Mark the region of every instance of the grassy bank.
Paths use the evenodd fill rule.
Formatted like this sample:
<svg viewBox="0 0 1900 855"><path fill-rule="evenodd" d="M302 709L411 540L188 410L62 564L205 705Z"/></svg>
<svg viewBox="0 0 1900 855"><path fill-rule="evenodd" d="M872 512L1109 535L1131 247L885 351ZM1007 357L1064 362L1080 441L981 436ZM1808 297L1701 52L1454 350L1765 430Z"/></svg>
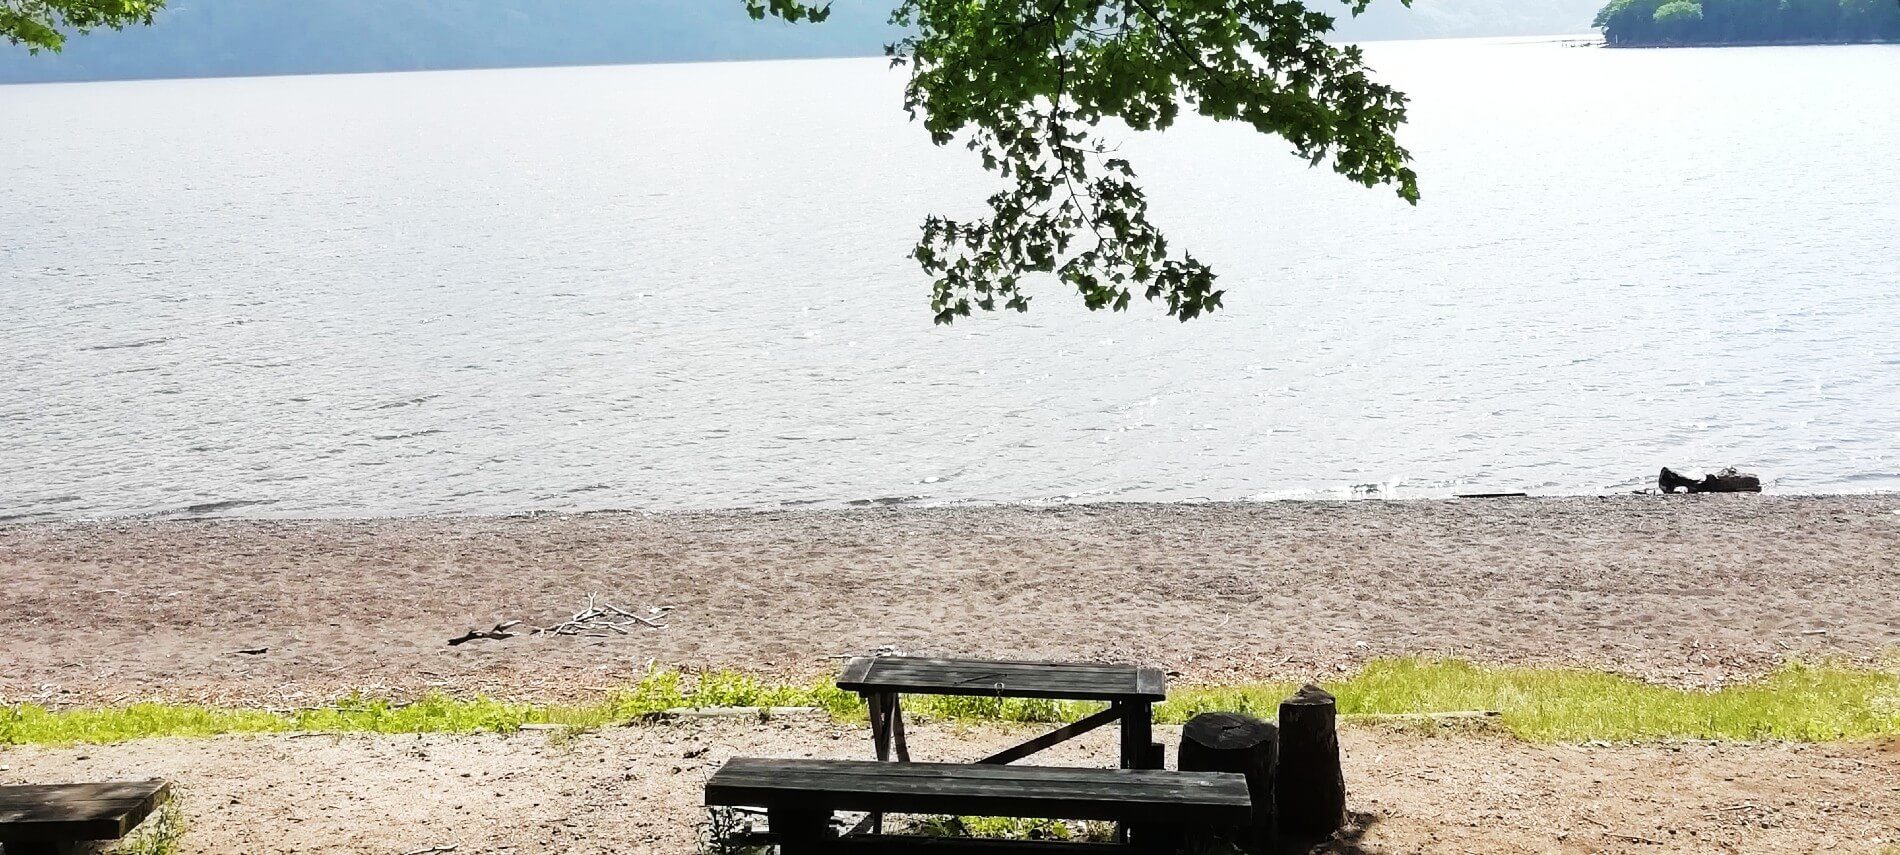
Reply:
<svg viewBox="0 0 1900 855"><path fill-rule="evenodd" d="M1616 675L1581 670L1481 666L1457 660L1408 659L1376 661L1352 676L1330 684L1344 715L1385 715L1481 710L1497 711L1496 723L1521 738L1538 742L1690 739L1820 741L1900 735L1900 670L1789 663L1758 681L1714 690L1687 690L1649 684ZM147 703L99 709L53 710L29 704L0 708L0 745L106 743L142 738L290 732L445 733L516 730L531 723L586 728L630 722L681 707L818 707L841 719L863 718L859 698L827 684L775 685L733 672L688 676L675 671L656 671L624 690L587 705L538 705L431 694L407 704L355 696L324 707L280 711ZM965 721L1054 722L1074 720L1099 708L1090 704L1010 699L913 696L905 704L912 717ZM1295 688L1289 683L1229 686L1178 686L1157 710L1157 721L1178 724L1203 711L1232 709L1272 718L1279 702Z"/></svg>

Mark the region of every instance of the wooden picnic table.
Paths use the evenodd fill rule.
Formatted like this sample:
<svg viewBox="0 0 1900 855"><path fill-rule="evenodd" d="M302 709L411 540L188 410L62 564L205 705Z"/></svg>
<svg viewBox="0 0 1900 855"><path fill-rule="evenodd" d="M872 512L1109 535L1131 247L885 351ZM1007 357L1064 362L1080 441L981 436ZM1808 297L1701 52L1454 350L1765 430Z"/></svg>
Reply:
<svg viewBox="0 0 1900 855"><path fill-rule="evenodd" d="M976 762L984 764L1007 764L1116 721L1121 724L1121 769L1163 769L1162 746L1152 743L1152 705L1166 699L1166 677L1159 669L1132 665L939 659L893 656L851 658L836 683L840 688L858 693L866 699L873 731L874 749L878 760L890 760L893 747L898 761L909 762L901 705L902 694L925 694L1108 702L1109 708Z"/></svg>
<svg viewBox="0 0 1900 855"><path fill-rule="evenodd" d="M79 852L83 842L117 840L125 836L170 797L170 786L163 780L43 785L0 786L0 850L7 855L62 855Z"/></svg>

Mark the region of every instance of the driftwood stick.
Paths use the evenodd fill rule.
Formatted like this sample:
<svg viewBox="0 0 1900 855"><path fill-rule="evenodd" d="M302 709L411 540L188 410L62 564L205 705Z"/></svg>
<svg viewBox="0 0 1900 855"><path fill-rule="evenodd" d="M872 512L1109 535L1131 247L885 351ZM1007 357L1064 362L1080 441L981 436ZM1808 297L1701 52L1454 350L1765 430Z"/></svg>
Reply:
<svg viewBox="0 0 1900 855"><path fill-rule="evenodd" d="M653 620L672 610L671 606L651 608L646 617L600 599L597 594L589 593L583 609L574 613L571 618L558 624L537 629L536 634L597 638L632 635L630 627L644 626L656 629L666 629L666 624Z"/></svg>
<svg viewBox="0 0 1900 855"><path fill-rule="evenodd" d="M1340 714L1341 719L1358 722L1398 722L1421 721L1425 722L1467 720L1482 720L1501 717L1502 711L1484 710L1411 713L1372 713Z"/></svg>
<svg viewBox="0 0 1900 855"><path fill-rule="evenodd" d="M471 629L464 635L451 639L447 642L449 646L457 646L478 639L501 640L514 637L516 633L508 632L509 629L519 624L521 621L507 621L496 624L491 630L481 630Z"/></svg>

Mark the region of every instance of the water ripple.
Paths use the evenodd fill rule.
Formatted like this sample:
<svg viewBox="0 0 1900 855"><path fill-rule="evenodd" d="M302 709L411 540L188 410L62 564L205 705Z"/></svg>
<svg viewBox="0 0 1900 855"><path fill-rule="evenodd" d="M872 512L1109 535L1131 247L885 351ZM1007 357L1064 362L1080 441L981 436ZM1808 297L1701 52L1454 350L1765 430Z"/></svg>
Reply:
<svg viewBox="0 0 1900 855"><path fill-rule="evenodd" d="M1156 219L1224 275L1227 310L1185 325L1140 304L1123 314L1086 314L1059 286L1034 284L1035 310L932 326L925 279L905 257L927 212L968 213L991 189L961 148L934 149L897 108L903 78L875 61L697 65L0 87L0 150L15 162L0 197L0 521L110 516L316 516L929 503L1407 497L1467 493L1629 491L1661 468L1755 467L1780 492L1900 490L1900 255L1900 172L1868 158L1900 138L1900 118L1881 87L1838 84L1893 76L1892 48L1607 51L1461 42L1373 44L1372 65L1414 97L1405 139L1427 184L1418 208L1306 167L1244 129L1197 121L1120 142L1149 186Z"/></svg>

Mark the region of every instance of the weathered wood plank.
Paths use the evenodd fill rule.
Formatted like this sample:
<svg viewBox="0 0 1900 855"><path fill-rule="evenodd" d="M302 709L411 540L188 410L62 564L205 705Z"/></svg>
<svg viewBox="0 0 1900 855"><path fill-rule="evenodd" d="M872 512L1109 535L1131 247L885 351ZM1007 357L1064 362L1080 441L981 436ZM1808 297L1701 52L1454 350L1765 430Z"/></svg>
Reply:
<svg viewBox="0 0 1900 855"><path fill-rule="evenodd" d="M1084 675L1124 675L1134 670L1133 666L1120 663L1036 662L1006 660L954 659L931 659L916 657L893 657L872 657L869 670L903 670L908 669L929 670L950 668L975 667L1008 672L1057 672Z"/></svg>
<svg viewBox="0 0 1900 855"><path fill-rule="evenodd" d="M1165 699L1165 675L1157 669L1145 669L1130 665L926 659L911 657L854 658L837 681L840 688L865 693L891 692L1084 700L1143 700L1152 702Z"/></svg>
<svg viewBox="0 0 1900 855"><path fill-rule="evenodd" d="M874 657L863 656L850 658L846 664L839 679L840 684L847 682L862 682L870 667Z"/></svg>
<svg viewBox="0 0 1900 855"><path fill-rule="evenodd" d="M1166 692L1166 674L1158 668L1148 667L1142 667L1137 670L1137 686L1136 691L1138 695L1147 695L1159 698L1165 698Z"/></svg>
<svg viewBox="0 0 1900 855"><path fill-rule="evenodd" d="M0 786L0 842L116 840L126 835L171 796L168 782L155 781L42 785Z"/></svg>
<svg viewBox="0 0 1900 855"><path fill-rule="evenodd" d="M828 810L1115 820L1137 818L1150 823L1192 824L1203 823L1238 824L1246 820L1251 804L1245 779L1241 775L1140 770L823 760L775 760L736 758L717 771L705 787L706 804L789 810Z"/></svg>
<svg viewBox="0 0 1900 855"><path fill-rule="evenodd" d="M1131 667L1121 671L1101 671L1079 672L1060 670L1058 666L1047 666L1042 669L1018 666L1008 668L979 665L922 667L878 664L869 669L867 682L896 679L932 681L952 679L971 684L979 684L983 681L1037 681L1045 683L1113 686L1119 691L1131 691L1135 689L1134 679L1135 669Z"/></svg>
<svg viewBox="0 0 1900 855"><path fill-rule="evenodd" d="M1177 773L1158 770L1129 770L1070 767L1003 766L947 763L888 764L871 761L767 760L738 757L721 768L708 783L713 786L763 787L776 790L827 789L900 789L1009 795L1055 791L1083 793L1106 799L1122 799L1139 802L1177 798L1223 805L1235 800L1225 786L1227 779L1214 773Z"/></svg>
<svg viewBox="0 0 1900 855"><path fill-rule="evenodd" d="M908 657L878 657L871 659L865 670L872 672L888 672L913 670L926 672L949 669L976 668L1005 673L1054 673L1084 676L1109 676L1120 677L1133 672L1135 666L1119 664L1002 661L998 660L965 660L927 659Z"/></svg>
<svg viewBox="0 0 1900 855"><path fill-rule="evenodd" d="M1110 685L1122 690L1134 690L1133 668L1118 672L1077 672L1058 670L1056 665L1041 669L1020 667L1002 668L975 665L962 667L944 666L923 668L893 665L888 667L875 666L870 670L871 680L899 678L917 680L938 680L952 677L966 683L976 684L984 680L1010 681L1014 680L1087 685Z"/></svg>

